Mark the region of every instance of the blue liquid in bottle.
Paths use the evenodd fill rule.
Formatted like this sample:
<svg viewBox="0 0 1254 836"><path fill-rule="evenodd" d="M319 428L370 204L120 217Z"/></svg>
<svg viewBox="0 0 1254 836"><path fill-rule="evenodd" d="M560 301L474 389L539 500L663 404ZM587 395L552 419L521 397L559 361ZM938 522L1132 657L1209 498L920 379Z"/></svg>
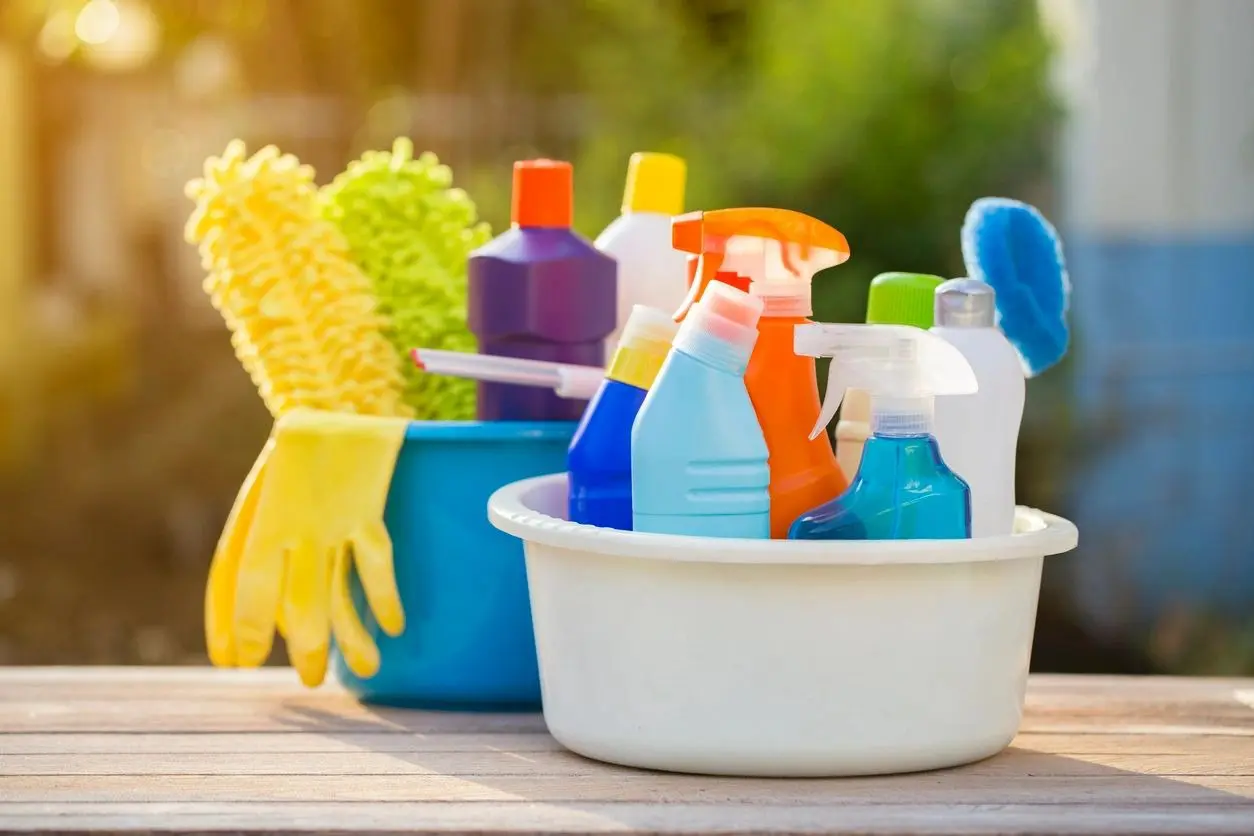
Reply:
<svg viewBox="0 0 1254 836"><path fill-rule="evenodd" d="M859 468L848 489L838 497L804 514L793 523L788 534L789 539L835 540L965 539L971 536L970 490L967 484L943 462L936 439L929 434L883 435L877 433L867 440Z"/></svg>

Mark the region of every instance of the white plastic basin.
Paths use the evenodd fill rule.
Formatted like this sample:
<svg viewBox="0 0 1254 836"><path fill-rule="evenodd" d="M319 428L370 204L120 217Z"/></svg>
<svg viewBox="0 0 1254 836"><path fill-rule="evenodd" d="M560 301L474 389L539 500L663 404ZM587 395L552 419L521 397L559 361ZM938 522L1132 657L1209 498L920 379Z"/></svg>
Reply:
<svg viewBox="0 0 1254 836"><path fill-rule="evenodd" d="M625 765L680 772L751 776L837 776L916 771L962 764L994 755L1010 743L1020 724L1044 556L1070 551L1077 544L1077 529L1065 519L1019 506L1015 534L1006 537L945 541L805 542L701 538L622 532L566 522L566 475L554 474L504 485L488 501L492 525L523 539L547 726L559 743L587 757Z"/></svg>

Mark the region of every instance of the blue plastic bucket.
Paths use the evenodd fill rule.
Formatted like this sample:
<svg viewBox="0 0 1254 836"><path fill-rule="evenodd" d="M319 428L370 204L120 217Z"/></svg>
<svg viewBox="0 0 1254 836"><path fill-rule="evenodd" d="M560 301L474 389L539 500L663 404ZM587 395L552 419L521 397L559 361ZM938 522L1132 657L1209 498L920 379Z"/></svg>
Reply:
<svg viewBox="0 0 1254 836"><path fill-rule="evenodd" d="M572 422L415 422L409 426L392 481L384 518L393 542L396 577L406 617L405 631L396 639L385 635L371 617L359 585L354 582L354 597L366 627L379 646L381 665L374 677L362 680L351 673L337 655L335 666L340 682L362 701L379 704L450 710L537 710L541 696L522 545L519 540L495 529L487 520L487 499L497 488L520 479L566 470L566 451L577 424Z"/></svg>

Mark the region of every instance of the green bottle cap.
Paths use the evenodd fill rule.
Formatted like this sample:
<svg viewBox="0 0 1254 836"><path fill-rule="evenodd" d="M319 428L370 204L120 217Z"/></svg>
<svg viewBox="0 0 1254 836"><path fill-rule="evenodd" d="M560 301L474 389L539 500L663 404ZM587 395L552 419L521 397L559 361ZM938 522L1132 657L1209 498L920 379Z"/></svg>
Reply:
<svg viewBox="0 0 1254 836"><path fill-rule="evenodd" d="M943 278L932 275L897 272L890 272L878 275L870 284L866 322L870 324L885 324L908 325L926 329L932 327L934 319L934 296L936 288L944 282Z"/></svg>

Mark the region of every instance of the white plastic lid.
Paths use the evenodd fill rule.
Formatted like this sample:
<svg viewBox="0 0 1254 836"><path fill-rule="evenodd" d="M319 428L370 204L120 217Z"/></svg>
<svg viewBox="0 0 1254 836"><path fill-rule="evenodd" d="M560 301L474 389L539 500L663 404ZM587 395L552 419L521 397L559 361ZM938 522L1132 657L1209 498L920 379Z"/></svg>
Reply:
<svg viewBox="0 0 1254 836"><path fill-rule="evenodd" d="M741 364L746 364L758 337L757 325L763 311L762 299L721 282L711 282L696 304L692 307L680 326L674 342L676 348L701 356L724 355Z"/></svg>
<svg viewBox="0 0 1254 836"><path fill-rule="evenodd" d="M619 346L637 346L645 342L659 342L669 344L674 340L680 325L674 321L673 317L658 309L636 303L632 308L631 312L620 336Z"/></svg>
<svg viewBox="0 0 1254 836"><path fill-rule="evenodd" d="M761 299L763 303L763 317L809 317L812 313L811 285L809 280L789 279L765 279L751 283L749 291L752 295Z"/></svg>
<svg viewBox="0 0 1254 836"><path fill-rule="evenodd" d="M983 281L967 278L955 278L940 284L934 291L934 324L938 327L965 328L991 328L995 326L996 296L994 289Z"/></svg>

